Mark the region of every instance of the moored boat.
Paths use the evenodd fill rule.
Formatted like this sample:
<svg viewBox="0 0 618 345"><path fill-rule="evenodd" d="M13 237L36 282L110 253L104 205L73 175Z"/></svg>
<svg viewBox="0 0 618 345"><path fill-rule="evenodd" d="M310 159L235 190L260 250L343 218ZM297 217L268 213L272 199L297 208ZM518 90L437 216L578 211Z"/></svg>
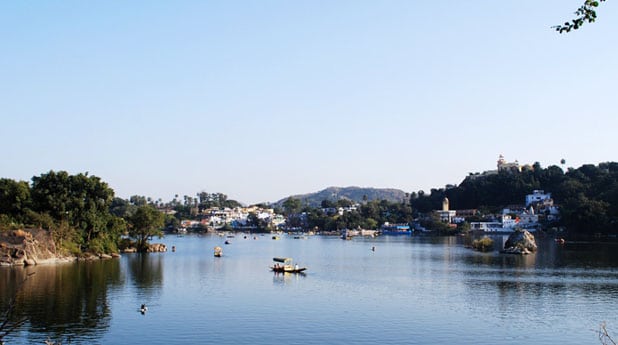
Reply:
<svg viewBox="0 0 618 345"><path fill-rule="evenodd" d="M304 272L307 268L305 267L301 267L297 264L293 264L293 259L291 258L276 257L272 259L275 263L270 267L273 272L282 273L300 273Z"/></svg>

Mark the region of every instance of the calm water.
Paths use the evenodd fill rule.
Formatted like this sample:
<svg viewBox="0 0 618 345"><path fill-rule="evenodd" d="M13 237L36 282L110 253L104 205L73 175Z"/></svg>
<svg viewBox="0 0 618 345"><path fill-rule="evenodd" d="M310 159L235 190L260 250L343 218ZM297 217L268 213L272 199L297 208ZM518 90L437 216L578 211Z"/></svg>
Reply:
<svg viewBox="0 0 618 345"><path fill-rule="evenodd" d="M551 242L542 243L539 254L523 257L475 252L465 248L461 238L384 237L346 241L333 237L316 236L303 239L282 236L280 241L266 236L236 236L230 245L224 246L224 237L188 235L184 237L169 236L160 240L178 251L158 254L126 254L119 260L21 268L0 268L0 299L3 311L17 284L27 273L35 272L17 293L17 314L28 319L26 325L6 339L8 344L42 344L46 338L73 344L207 344L521 344L527 342L549 344L599 344L595 333L601 322L606 321L610 332L618 332L618 246L606 245L601 247L583 244L559 246ZM275 275L267 269L273 256L292 256L309 269L306 275ZM216 259L212 254L214 245L223 245L224 255ZM144 316L137 310L143 302L150 308Z"/></svg>

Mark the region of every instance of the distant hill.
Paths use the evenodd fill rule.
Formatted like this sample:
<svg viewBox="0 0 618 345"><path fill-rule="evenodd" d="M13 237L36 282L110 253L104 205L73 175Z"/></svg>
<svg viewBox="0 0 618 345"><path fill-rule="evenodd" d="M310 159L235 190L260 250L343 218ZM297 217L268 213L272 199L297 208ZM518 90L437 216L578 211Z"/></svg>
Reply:
<svg viewBox="0 0 618 345"><path fill-rule="evenodd" d="M387 200L393 202L398 202L406 199L406 193L402 190L386 188L365 188L352 186L350 187L330 187L318 192L298 195L289 196L298 199L299 199L310 206L319 206L323 200L330 200L335 201L341 199L347 199L356 202L362 202L366 199L367 201L376 200ZM287 197L276 202L275 205L280 205L290 197Z"/></svg>

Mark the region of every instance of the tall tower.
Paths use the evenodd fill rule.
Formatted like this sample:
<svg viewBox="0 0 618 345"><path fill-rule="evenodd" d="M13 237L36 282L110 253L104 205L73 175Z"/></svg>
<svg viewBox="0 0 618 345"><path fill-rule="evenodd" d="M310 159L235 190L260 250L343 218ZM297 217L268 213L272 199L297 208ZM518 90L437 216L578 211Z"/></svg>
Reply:
<svg viewBox="0 0 618 345"><path fill-rule="evenodd" d="M499 170L500 170L502 165L506 164L506 160L505 160L503 155L501 153L497 162L498 171Z"/></svg>
<svg viewBox="0 0 618 345"><path fill-rule="evenodd" d="M442 205L442 211L449 211L449 200L446 196L443 200Z"/></svg>

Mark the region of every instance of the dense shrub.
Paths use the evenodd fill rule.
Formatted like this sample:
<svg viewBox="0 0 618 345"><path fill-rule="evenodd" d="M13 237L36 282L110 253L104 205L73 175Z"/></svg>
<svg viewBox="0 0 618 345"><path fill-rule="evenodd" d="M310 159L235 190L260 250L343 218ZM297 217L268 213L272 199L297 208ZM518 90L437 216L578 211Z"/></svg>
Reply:
<svg viewBox="0 0 618 345"><path fill-rule="evenodd" d="M478 251L485 252L491 251L493 250L494 242L491 238L485 236L484 238L474 240L472 243L472 248L473 248Z"/></svg>

